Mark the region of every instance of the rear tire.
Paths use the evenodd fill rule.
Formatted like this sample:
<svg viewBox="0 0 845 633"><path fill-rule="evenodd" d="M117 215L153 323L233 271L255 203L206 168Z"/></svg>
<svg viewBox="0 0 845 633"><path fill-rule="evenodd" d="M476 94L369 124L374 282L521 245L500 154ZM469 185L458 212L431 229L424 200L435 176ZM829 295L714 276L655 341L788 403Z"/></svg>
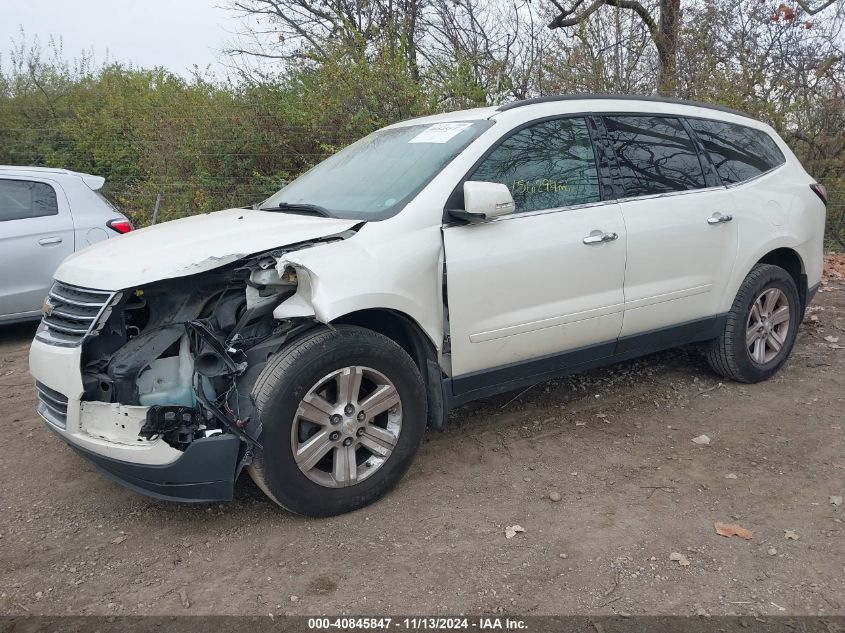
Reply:
<svg viewBox="0 0 845 633"><path fill-rule="evenodd" d="M254 385L252 395L262 427L261 444L247 471L269 498L290 511L313 517L333 516L361 508L375 501L397 484L410 465L422 439L427 417L424 383L417 367L405 351L391 339L362 327L339 325L333 329L321 328L290 344L270 359Z"/></svg>
<svg viewBox="0 0 845 633"><path fill-rule="evenodd" d="M721 335L709 343L705 349L705 355L712 369L718 374L739 382L754 383L768 379L783 365L792 350L801 318L802 307L797 287L792 277L782 268L767 264L757 264L744 280L736 296Z"/></svg>

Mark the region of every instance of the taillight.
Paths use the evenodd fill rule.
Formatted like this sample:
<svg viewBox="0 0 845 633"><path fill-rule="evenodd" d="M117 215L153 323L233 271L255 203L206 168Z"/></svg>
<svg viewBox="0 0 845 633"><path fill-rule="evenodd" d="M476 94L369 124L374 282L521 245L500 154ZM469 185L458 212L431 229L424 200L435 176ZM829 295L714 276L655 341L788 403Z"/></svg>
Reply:
<svg viewBox="0 0 845 633"><path fill-rule="evenodd" d="M810 187L822 201L826 206L828 202L828 195L825 186L821 184L815 183L810 185Z"/></svg>
<svg viewBox="0 0 845 633"><path fill-rule="evenodd" d="M123 234L127 233L133 230L133 226L130 221L123 219L115 219L107 222L107 226L118 233Z"/></svg>

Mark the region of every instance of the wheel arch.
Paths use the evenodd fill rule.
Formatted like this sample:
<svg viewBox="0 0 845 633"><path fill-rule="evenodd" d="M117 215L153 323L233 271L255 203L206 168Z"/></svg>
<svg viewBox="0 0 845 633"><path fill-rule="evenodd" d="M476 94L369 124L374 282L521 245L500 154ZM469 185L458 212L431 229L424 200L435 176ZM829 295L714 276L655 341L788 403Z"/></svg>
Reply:
<svg viewBox="0 0 845 633"><path fill-rule="evenodd" d="M806 271L803 260L797 251L788 247L780 247L769 251L754 264L768 264L777 266L785 270L793 279L798 289L802 310L803 310L807 303L808 285Z"/></svg>
<svg viewBox="0 0 845 633"><path fill-rule="evenodd" d="M443 429L448 413L445 408L446 400L443 391L443 378L438 359L437 349L434 343L416 320L403 312L386 308L367 308L344 314L331 321L330 325L339 324L354 325L374 331L391 339L406 351L417 366L425 382L428 404L428 425L437 429Z"/></svg>

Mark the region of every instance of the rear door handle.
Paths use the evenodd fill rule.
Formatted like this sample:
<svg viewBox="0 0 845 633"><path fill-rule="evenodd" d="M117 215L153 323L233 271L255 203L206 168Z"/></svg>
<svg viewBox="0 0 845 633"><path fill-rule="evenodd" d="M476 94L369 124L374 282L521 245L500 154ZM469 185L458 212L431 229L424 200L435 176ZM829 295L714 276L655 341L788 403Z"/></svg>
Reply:
<svg viewBox="0 0 845 633"><path fill-rule="evenodd" d="M726 214L722 214L718 212L714 212L708 220L707 219L708 224L713 225L729 222L733 219L732 215Z"/></svg>
<svg viewBox="0 0 845 633"><path fill-rule="evenodd" d="M583 243L589 245L594 244L598 244L612 241L618 239L618 234L614 232L606 233L600 230L593 230L589 235L583 238Z"/></svg>
<svg viewBox="0 0 845 633"><path fill-rule="evenodd" d="M62 242L62 237L58 236L53 236L51 237L47 237L40 239L38 243L43 246L60 243Z"/></svg>

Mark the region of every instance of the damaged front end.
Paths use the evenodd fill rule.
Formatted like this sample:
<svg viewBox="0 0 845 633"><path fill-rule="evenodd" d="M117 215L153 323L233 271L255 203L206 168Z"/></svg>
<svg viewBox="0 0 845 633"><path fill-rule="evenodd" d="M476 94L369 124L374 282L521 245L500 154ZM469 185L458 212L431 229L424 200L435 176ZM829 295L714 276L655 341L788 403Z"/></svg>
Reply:
<svg viewBox="0 0 845 633"><path fill-rule="evenodd" d="M264 253L195 275L158 281L115 293L110 306L82 345L81 360L83 393L80 404L86 434L113 443L138 447L162 442L183 455L175 460L179 473L165 473L154 463L128 473L129 464L88 454L96 464L122 482L142 492L165 498L201 501L229 499L234 481L260 445L261 425L254 412L251 390L268 359L292 338L318 323L313 317L275 318L272 310L296 293L298 283L296 269L278 265L287 252L347 237L343 235ZM196 493L173 489L185 484L198 488Z"/></svg>

